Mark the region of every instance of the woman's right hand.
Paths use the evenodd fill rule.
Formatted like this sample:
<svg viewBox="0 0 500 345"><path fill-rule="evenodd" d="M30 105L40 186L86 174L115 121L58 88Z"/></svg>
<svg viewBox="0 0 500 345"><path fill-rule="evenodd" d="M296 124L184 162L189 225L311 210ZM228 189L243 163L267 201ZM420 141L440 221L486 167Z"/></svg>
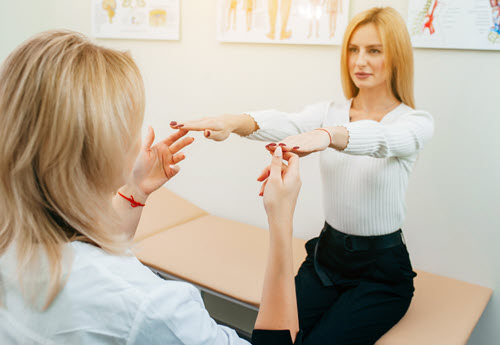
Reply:
<svg viewBox="0 0 500 345"><path fill-rule="evenodd" d="M298 196L301 186L301 182L299 168L299 158L296 154L289 152L283 153L280 146L273 153L271 165L266 167L259 178L260 181L263 181L263 192L264 206L270 223L273 222L291 224L293 220L293 216ZM288 166L282 163L284 159L288 162Z"/></svg>
<svg viewBox="0 0 500 345"><path fill-rule="evenodd" d="M217 141L222 141L228 138L234 129L235 124L232 115L223 115L215 117L208 117L197 120L189 121L181 123L177 123L175 120L170 123L171 128L176 129L180 129L188 131L203 131L206 138L211 139Z"/></svg>
<svg viewBox="0 0 500 345"><path fill-rule="evenodd" d="M228 138L231 133L235 133L243 136L247 136L259 128L251 116L245 114L241 115L234 115L226 114L215 117L208 117L197 120L189 121L181 123L174 121L170 123L171 128L179 130L192 131L203 131L205 138L217 141L222 141Z"/></svg>

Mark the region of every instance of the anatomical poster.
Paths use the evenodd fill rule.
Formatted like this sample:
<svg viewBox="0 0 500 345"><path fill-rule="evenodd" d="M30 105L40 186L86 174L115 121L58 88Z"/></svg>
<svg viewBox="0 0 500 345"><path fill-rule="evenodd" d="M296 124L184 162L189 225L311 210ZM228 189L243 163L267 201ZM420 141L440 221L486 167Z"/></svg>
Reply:
<svg viewBox="0 0 500 345"><path fill-rule="evenodd" d="M349 0L217 0L217 37L219 41L230 42L278 43L289 44L320 44L333 45L340 44L348 22Z"/></svg>
<svg viewBox="0 0 500 345"><path fill-rule="evenodd" d="M101 38L138 39L179 40L180 14L180 7L179 0L92 0L92 28L94 37Z"/></svg>
<svg viewBox="0 0 500 345"><path fill-rule="evenodd" d="M412 42L415 47L461 49L500 50L500 0L409 0L408 27L412 38Z"/></svg>

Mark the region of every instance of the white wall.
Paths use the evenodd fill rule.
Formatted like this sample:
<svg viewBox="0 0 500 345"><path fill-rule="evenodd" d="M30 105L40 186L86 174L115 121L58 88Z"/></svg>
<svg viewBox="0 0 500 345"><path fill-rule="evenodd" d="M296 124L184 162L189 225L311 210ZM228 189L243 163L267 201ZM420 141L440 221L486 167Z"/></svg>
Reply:
<svg viewBox="0 0 500 345"><path fill-rule="evenodd" d="M500 112L499 108L500 52L416 49L416 97L418 106L431 112L436 118L436 135L417 161L408 192L408 215L404 229L415 267L494 288L500 287L500 219L499 215L500 175ZM172 120L183 121L200 117L274 107L285 110L296 110L309 103L331 98L343 98L339 78L339 47L244 44L223 44L215 41L215 0L184 0L182 4L181 40L176 42L100 40L102 44L117 48L131 50L142 70L147 88L147 113L145 125L152 123L160 137L169 133L168 123ZM223 143L208 142L196 134L197 142L186 151L187 159L182 165L182 172L167 187L214 214L266 228L266 218L258 193L260 185L254 180L269 160L262 144L235 137ZM38 31L54 28L70 28L90 35L90 1L35 0L17 1L0 0L0 62L20 42ZM303 186L296 213L296 237L309 238L317 235L323 223L322 208L320 198L321 189L317 157L302 158ZM494 295L470 341L472 345L495 344L500 337L500 300ZM351 14L376 5L392 5L406 17L407 1L351 0Z"/></svg>

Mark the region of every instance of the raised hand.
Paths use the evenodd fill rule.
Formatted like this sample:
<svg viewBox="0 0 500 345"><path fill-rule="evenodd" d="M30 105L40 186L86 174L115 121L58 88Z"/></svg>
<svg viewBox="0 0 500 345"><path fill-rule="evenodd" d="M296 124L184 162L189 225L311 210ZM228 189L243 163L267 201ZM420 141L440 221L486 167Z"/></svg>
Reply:
<svg viewBox="0 0 500 345"><path fill-rule="evenodd" d="M272 152L278 147L282 148L283 152L292 152L296 154L301 157L306 156L312 153L324 150L324 149L328 148L331 143L331 133L329 136L326 129L322 130L318 129L297 135L287 137L279 143L273 143L266 145L266 149Z"/></svg>
<svg viewBox="0 0 500 345"><path fill-rule="evenodd" d="M154 130L149 126L148 132L134 165L132 173L132 180L144 194L148 195L159 188L178 173L181 168L176 164L185 159L185 155L180 150L189 145L195 140L191 137L180 139L188 133L186 130L180 130L174 133L163 140L152 146L155 138Z"/></svg>
<svg viewBox="0 0 500 345"><path fill-rule="evenodd" d="M255 324L255 330L289 329L293 342L299 331L299 326L293 264L293 215L301 184L299 173L299 156L289 152L284 154L279 146L274 152L271 164L268 170L267 184L264 189L264 206L268 217L270 241L260 307ZM283 170L283 159L288 160L288 167Z"/></svg>

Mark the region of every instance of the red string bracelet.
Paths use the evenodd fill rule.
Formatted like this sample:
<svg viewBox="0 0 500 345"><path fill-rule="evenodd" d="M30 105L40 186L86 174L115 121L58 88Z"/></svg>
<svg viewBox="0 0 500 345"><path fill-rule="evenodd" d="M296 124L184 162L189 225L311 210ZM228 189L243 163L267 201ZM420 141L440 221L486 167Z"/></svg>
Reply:
<svg viewBox="0 0 500 345"><path fill-rule="evenodd" d="M146 205L134 200L133 196L131 194L130 198L127 197L119 192L118 193L119 195L130 202L132 207L134 208L139 206L143 207Z"/></svg>
<svg viewBox="0 0 500 345"><path fill-rule="evenodd" d="M327 133L330 139L330 144L332 143L332 139L331 135L329 131L323 128L319 128L314 130L321 130Z"/></svg>

